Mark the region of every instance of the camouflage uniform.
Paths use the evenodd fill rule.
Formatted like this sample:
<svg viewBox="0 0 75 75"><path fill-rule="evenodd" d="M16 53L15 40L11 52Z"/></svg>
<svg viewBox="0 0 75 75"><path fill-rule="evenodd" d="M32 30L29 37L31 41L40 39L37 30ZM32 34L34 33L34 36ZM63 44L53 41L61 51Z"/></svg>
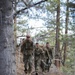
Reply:
<svg viewBox="0 0 75 75"><path fill-rule="evenodd" d="M33 42L30 40L25 40L22 45L21 47L21 51L23 54L23 60L25 69L25 73L29 72L30 73L32 69L32 59L33 47Z"/></svg>
<svg viewBox="0 0 75 75"><path fill-rule="evenodd" d="M48 50L49 55L52 60L53 57L52 52L52 48L48 47L45 48Z"/></svg>
<svg viewBox="0 0 75 75"><path fill-rule="evenodd" d="M43 72L46 71L46 67L48 66L46 62L47 60L48 58L49 60L49 55L48 51L44 46L43 49L43 55L42 59L41 66Z"/></svg>
<svg viewBox="0 0 75 75"><path fill-rule="evenodd" d="M38 71L41 66L39 65L41 65L41 61L43 52L41 47L35 47L34 53L35 63L35 71Z"/></svg>
<svg viewBox="0 0 75 75"><path fill-rule="evenodd" d="M52 61L51 63L51 59L53 58L52 51L52 49L48 46L45 47L45 48L48 52L48 58L46 59L46 63L48 66L47 68L48 72L51 65ZM50 43L45 43L48 44Z"/></svg>

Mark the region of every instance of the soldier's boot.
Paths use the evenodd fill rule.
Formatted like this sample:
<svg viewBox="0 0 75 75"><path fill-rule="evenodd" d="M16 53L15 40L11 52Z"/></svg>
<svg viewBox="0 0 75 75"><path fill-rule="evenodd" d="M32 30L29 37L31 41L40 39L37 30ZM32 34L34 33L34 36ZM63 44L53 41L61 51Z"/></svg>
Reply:
<svg viewBox="0 0 75 75"><path fill-rule="evenodd" d="M49 68L51 67L48 67L47 70L49 73Z"/></svg>
<svg viewBox="0 0 75 75"><path fill-rule="evenodd" d="M45 68L43 66L42 68L42 72L45 72Z"/></svg>
<svg viewBox="0 0 75 75"><path fill-rule="evenodd" d="M38 75L37 71L35 75Z"/></svg>
<svg viewBox="0 0 75 75"><path fill-rule="evenodd" d="M51 65L50 63L47 67L47 71L49 72Z"/></svg>
<svg viewBox="0 0 75 75"><path fill-rule="evenodd" d="M26 75L27 73L27 68L25 66L25 70L24 71Z"/></svg>

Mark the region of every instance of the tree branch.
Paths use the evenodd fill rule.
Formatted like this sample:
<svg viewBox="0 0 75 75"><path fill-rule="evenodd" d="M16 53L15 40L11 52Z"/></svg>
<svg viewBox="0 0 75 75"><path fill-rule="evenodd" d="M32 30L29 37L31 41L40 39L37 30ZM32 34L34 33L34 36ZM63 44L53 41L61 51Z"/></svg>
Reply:
<svg viewBox="0 0 75 75"><path fill-rule="evenodd" d="M27 3L23 0L22 0L25 5L27 6Z"/></svg>
<svg viewBox="0 0 75 75"><path fill-rule="evenodd" d="M75 3L70 2L69 4L68 2L68 7L73 8L75 8Z"/></svg>
<svg viewBox="0 0 75 75"><path fill-rule="evenodd" d="M14 17L21 12L32 7L42 3L48 0L43 0L41 1L40 1L32 5L30 5L18 11L16 11L16 14L15 12Z"/></svg>

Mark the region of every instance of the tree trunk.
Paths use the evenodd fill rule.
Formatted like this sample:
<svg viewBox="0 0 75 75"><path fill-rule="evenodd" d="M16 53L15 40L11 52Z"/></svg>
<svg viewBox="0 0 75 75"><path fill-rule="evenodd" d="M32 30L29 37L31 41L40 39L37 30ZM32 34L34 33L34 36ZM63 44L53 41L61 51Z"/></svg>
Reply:
<svg viewBox="0 0 75 75"><path fill-rule="evenodd" d="M58 54L60 50L60 42L59 38L60 34L60 4L59 2L57 6L57 10L56 23L56 44L55 51L56 49L56 54ZM59 1L60 3L60 0Z"/></svg>
<svg viewBox="0 0 75 75"><path fill-rule="evenodd" d="M55 58L58 59L59 59L60 47L60 42L59 38L60 34L60 0L58 1L59 3L57 5L57 10L56 23L56 39L55 52L55 56L56 54ZM55 61L55 65L56 63L58 61Z"/></svg>
<svg viewBox="0 0 75 75"><path fill-rule="evenodd" d="M68 35L67 37L68 30L68 26L69 14L69 9L68 5L66 9L66 13L65 26L65 35L64 48L64 54L63 61L64 61L63 65L65 66L66 53L67 49L67 39ZM67 5L69 1L70 0L67 0Z"/></svg>
<svg viewBox="0 0 75 75"><path fill-rule="evenodd" d="M17 46L17 20L15 15L14 20L14 39L15 43L14 41L15 46L15 50ZM16 6L17 8L16 3L17 5L16 1L17 0L15 0L14 9L15 13L16 11Z"/></svg>
<svg viewBox="0 0 75 75"><path fill-rule="evenodd" d="M16 21L17 23L16 18L15 16L14 21L14 39L15 43L14 41L15 46L15 50L17 46L17 31L16 33L17 28L16 23L17 25Z"/></svg>
<svg viewBox="0 0 75 75"><path fill-rule="evenodd" d="M14 36L13 31L13 12L12 14L13 11L12 4L11 0L1 0L0 3L0 75L16 75L16 68L15 57L14 42L14 37L13 34Z"/></svg>

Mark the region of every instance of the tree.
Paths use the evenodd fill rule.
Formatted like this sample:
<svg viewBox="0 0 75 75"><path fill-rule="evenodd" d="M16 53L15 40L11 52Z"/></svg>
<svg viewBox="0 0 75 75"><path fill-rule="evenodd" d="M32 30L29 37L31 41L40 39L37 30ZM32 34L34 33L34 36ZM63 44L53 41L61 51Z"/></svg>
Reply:
<svg viewBox="0 0 75 75"><path fill-rule="evenodd" d="M0 3L0 74L3 75L16 75L16 65L15 56L14 41L14 33L13 35L14 31L13 26L14 28L13 23L13 1L16 1L14 0L1 0ZM17 11L16 14L16 16L19 12L34 6L41 3L46 1L47 0L43 1L42 1L35 4L29 6L24 9Z"/></svg>
<svg viewBox="0 0 75 75"><path fill-rule="evenodd" d="M25 10L35 6L47 1L48 0L42 0L36 3L32 2L34 3L30 4L33 0L25 0L27 1L22 0L26 6L26 7L22 9L15 12L14 14L14 18L17 17L15 16L19 14L19 13L24 11Z"/></svg>
<svg viewBox="0 0 75 75"><path fill-rule="evenodd" d="M75 8L75 3L69 2L68 5L68 7Z"/></svg>
<svg viewBox="0 0 75 75"><path fill-rule="evenodd" d="M15 61L16 63L15 59L15 55L14 42L13 27L13 9L12 5L13 5L11 1L12 0L1 0L0 3L0 74L3 75L16 75L16 65Z"/></svg>
<svg viewBox="0 0 75 75"><path fill-rule="evenodd" d="M56 13L57 11L56 19L56 37L55 50L55 57L56 59L60 59L60 0L58 0L57 7ZM55 60L55 65L58 67L60 67L60 61Z"/></svg>
<svg viewBox="0 0 75 75"><path fill-rule="evenodd" d="M65 35L64 48L64 54L63 61L64 61L63 65L65 65L66 55L67 47L68 41L67 37L68 39L68 27L69 15L69 7L67 5L66 10L66 14L65 25ZM67 4L68 4L69 0L67 0Z"/></svg>
<svg viewBox="0 0 75 75"><path fill-rule="evenodd" d="M59 41L60 37L59 39L60 35L60 0L59 0L57 4L57 8L56 12L57 10L56 22L56 44L55 48L56 54L58 54L60 50L60 39Z"/></svg>

